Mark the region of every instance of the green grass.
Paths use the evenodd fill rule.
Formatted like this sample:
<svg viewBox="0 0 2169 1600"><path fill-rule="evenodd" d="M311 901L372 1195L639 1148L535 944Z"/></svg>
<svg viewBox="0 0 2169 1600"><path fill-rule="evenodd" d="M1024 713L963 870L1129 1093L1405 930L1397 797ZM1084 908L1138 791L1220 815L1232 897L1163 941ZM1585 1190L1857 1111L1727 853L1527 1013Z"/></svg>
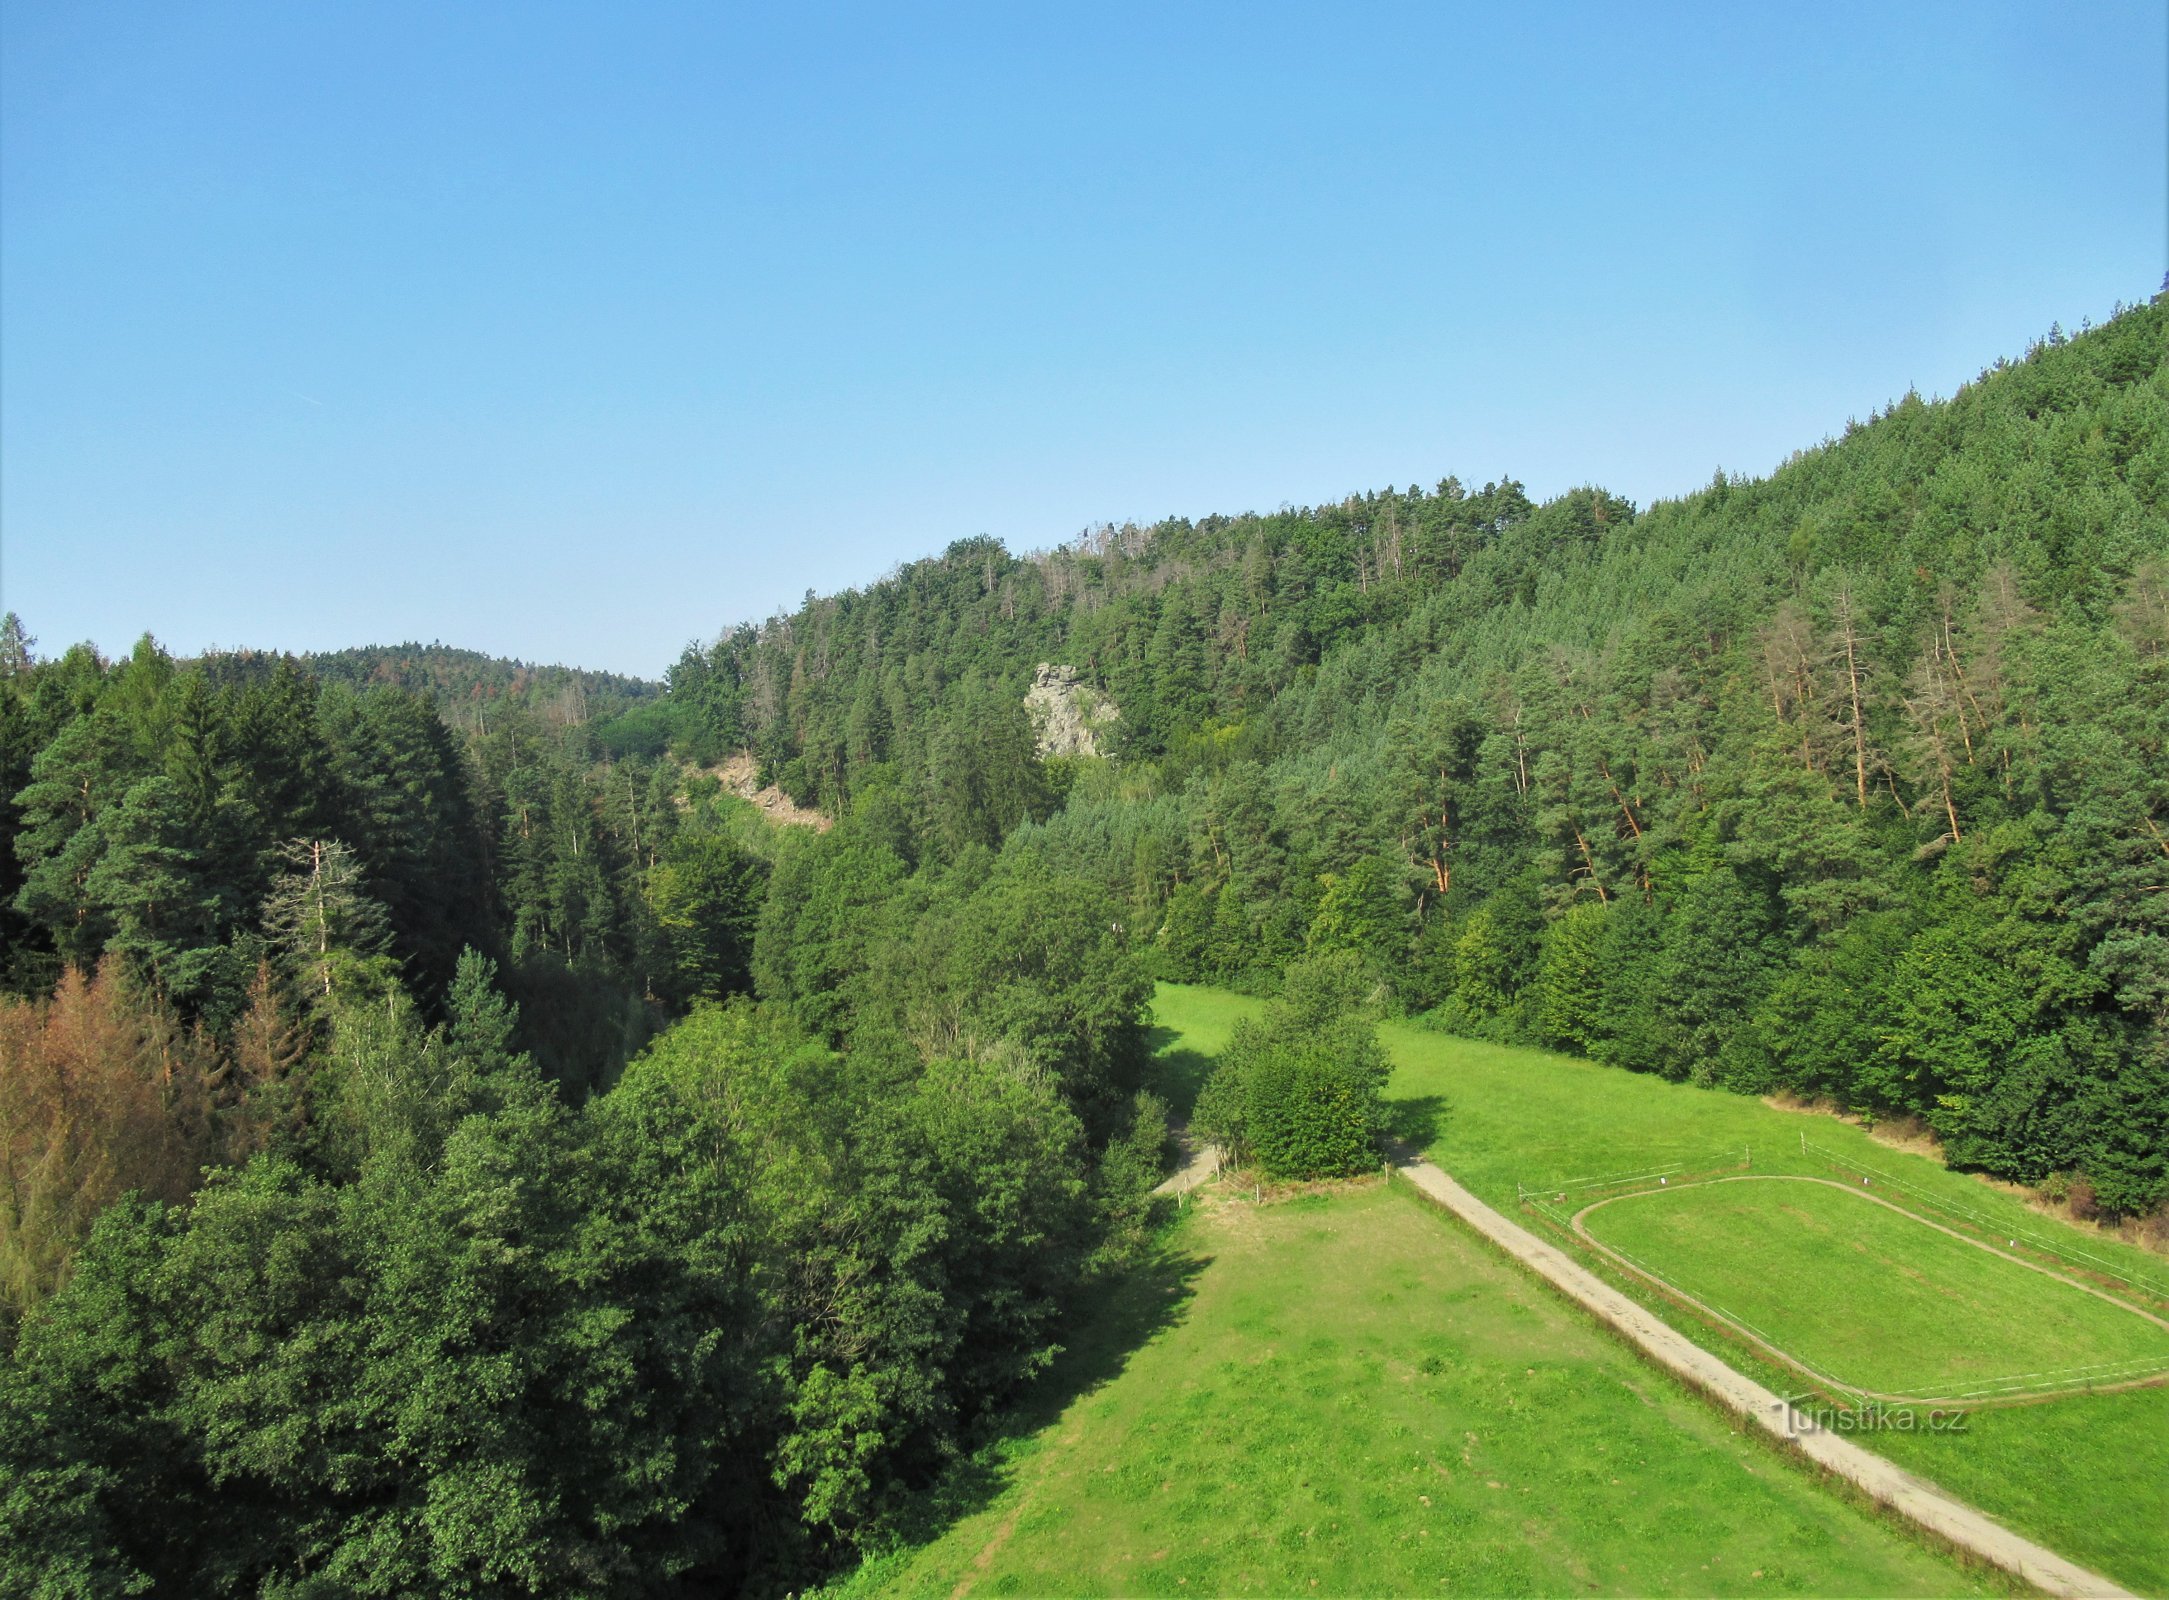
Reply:
<svg viewBox="0 0 2169 1600"><path fill-rule="evenodd" d="M1406 1024L1381 1029L1396 1066L1389 1093L1397 1101L1403 1127L1441 1165L1478 1194L1512 1215L1518 1179L1541 1182L1677 1159L1695 1163L1720 1150L1751 1146L1758 1170L1797 1146L1802 1135L2013 1228L2064 1232L2080 1247L2157 1281L2164 1275L2160 1260L2112 1239L2043 1219L2014 1197L1927 1159L1891 1150L1849 1123L1772 1108L1750 1097L1703 1089L1544 1052L1458 1039ZM2139 1591L2169 1595L2169 1388L2159 1387L1977 1412L1965 1434L1880 1433L1863 1441L2037 1540ZM1791 1370L1757 1361L1749 1347L1679 1313L1674 1325L1768 1384L1783 1389L1794 1381ZM1184 1015L1197 991L1162 988L1162 1015ZM1219 995L1220 1005L1235 1016L1253 1002ZM1612 1273L1624 1289L1638 1292L1632 1276Z"/></svg>
<svg viewBox="0 0 2169 1600"><path fill-rule="evenodd" d="M1236 1021L1256 1011L1261 1002L1222 990L1191 986L1161 985L1155 1000L1154 1056L1148 1086L1167 1100L1176 1114L1187 1118L1212 1060L1225 1046Z"/></svg>
<svg viewBox="0 0 2169 1600"><path fill-rule="evenodd" d="M788 847L797 830L768 816L759 806L725 788L713 774L695 773L689 780L686 826L699 831L719 834L746 852L772 865Z"/></svg>
<svg viewBox="0 0 2169 1600"><path fill-rule="evenodd" d="M1102 1314L1052 1376L1058 1397L1034 1430L988 1450L948 1487L945 1524L926 1541L865 1567L844 1590L851 1595L1567 1594L1957 1594L1994 1585L1833 1493L1650 1369L1521 1271L1410 1195L1374 1184L1326 1198L1194 1206L1169 1240L1169 1260L1138 1277Z"/></svg>
<svg viewBox="0 0 2169 1600"><path fill-rule="evenodd" d="M1878 1433L1870 1440L1874 1449L1997 1516L2004 1523L2143 1594L2169 1594L2169 1430L2169 1389L2155 1388L2118 1394L2073 1396L2052 1402L1975 1411L1964 1434Z"/></svg>
<svg viewBox="0 0 2169 1600"><path fill-rule="evenodd" d="M1650 1190L1605 1202L1583 1219L1589 1233L1707 1304L1763 1332L1784 1351L1843 1385L1892 1396L1945 1396L1969 1392L1995 1380L2114 1364L2169 1368L2169 1330L2070 1283L1963 1241L1850 1189L1777 1177Z"/></svg>
<svg viewBox="0 0 2169 1600"><path fill-rule="evenodd" d="M916 1509L910 1538L843 1584L843 1595L1330 1593L1955 1593L1992 1580L1950 1565L1893 1522L1857 1509L1661 1377L1532 1278L1405 1194L1372 1190L1278 1205L1193 1206L1158 1257L1104 1298L998 1441L962 1463ZM2003 1192L1875 1143L1858 1128L1591 1064L1395 1026L1385 1030L1400 1128L1481 1195L1512 1212L1517 1177L1542 1181L1753 1146L1760 1171L1801 1134L1998 1221L2056 1230ZM1854 1436L2061 1552L2143 1592L2169 1593L2169 1388L1974 1411L1965 1432ZM1229 1031L1258 1002L1216 990L1162 986L1155 1087L1183 1110ZM1683 1330L1775 1387L1790 1374L1680 1312ZM2160 1274L2157 1261L2079 1230L2066 1230L2081 1246Z"/></svg>
<svg viewBox="0 0 2169 1600"><path fill-rule="evenodd" d="M1954 1593L1998 1585L1921 1546L1904 1529L1841 1499L1704 1403L1683 1393L1525 1273L1410 1195L1370 1187L1257 1207L1205 1197L1167 1237L1162 1253L1102 1300L999 1440L956 1468L918 1507L909 1538L842 1586L848 1596L981 1594ZM1222 991L1163 988L1154 1086L1183 1110L1234 1023L1257 1003Z"/></svg>

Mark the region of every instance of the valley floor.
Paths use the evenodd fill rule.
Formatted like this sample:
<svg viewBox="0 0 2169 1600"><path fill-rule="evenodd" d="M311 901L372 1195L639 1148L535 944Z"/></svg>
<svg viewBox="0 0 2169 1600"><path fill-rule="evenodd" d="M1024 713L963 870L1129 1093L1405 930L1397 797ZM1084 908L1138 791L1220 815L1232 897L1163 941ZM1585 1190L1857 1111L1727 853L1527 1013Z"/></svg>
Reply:
<svg viewBox="0 0 2169 1600"><path fill-rule="evenodd" d="M1997 1591L2000 1579L1966 1571L1878 1517L1838 1498L1639 1360L1540 1285L1409 1196L1374 1182L1332 1195L1194 1202L1169 1240L1163 1271L1141 1275L1128 1292L1166 1302L1106 1313L1133 1328L1141 1312L1160 1325L1106 1380L1069 1400L1056 1418L983 1459L978 1493L938 1537L863 1571L848 1592L885 1595L1300 1594L1946 1594Z"/></svg>
<svg viewBox="0 0 2169 1600"><path fill-rule="evenodd" d="M1389 1093L1424 1153L1491 1206L1515 1215L1518 1183L1539 1184L1584 1174L1615 1173L1674 1159L1696 1165L1751 1146L1757 1171L1794 1161L1803 1138L2015 1232L2055 1233L2121 1271L2157 1284L2169 1275L2157 1256L2035 1214L2014 1196L1926 1159L1877 1144L1863 1129L1833 1119L1777 1109L1758 1100L1547 1053L1454 1038L1406 1024L1380 1030L1396 1065ZM2140 1593L2169 1595L2169 1387L2157 1386L1976 1410L1963 1434L1879 1432L1861 1441L2042 1545ZM1615 1286L1663 1313L1674 1326L1750 1376L1783 1392L1800 1387L1797 1373L1758 1361L1753 1349L1669 1306L1629 1276L1605 1271ZM1896 1338L1891 1315L1861 1321L1832 1294L1800 1304L1799 1329L1856 1321L1856 1353ZM1194 1006L1215 1031L1232 1025L1228 995L1169 987L1157 1007L1164 1026L1178 1028ZM1946 1371L1970 1357L1962 1318L1948 1348L1913 1350L1924 1372Z"/></svg>
<svg viewBox="0 0 2169 1600"><path fill-rule="evenodd" d="M1097 1309L1003 1437L963 1466L920 1509L919 1535L843 1583L843 1595L1336 1594L1949 1594L2001 1591L2004 1577L1970 1568L1839 1493L1644 1362L1544 1286L1407 1192L1375 1181L1257 1203L1213 1185L1190 1195L1159 1256ZM1759 1144L1768 1152L1796 1145L1805 1119L1747 1098L1397 1025L1382 1031L1397 1066L1391 1092L1403 1132L1491 1205L1515 1215L1516 1183ZM2047 1546L2143 1593L2169 1589L2169 1389L2153 1388L1976 1412L1965 1435L1879 1434L1861 1441ZM1232 1026L1255 1002L1220 991L1163 985L1158 1002L1160 1088L1182 1114ZM2042 1227L2017 1201L1827 1119L1813 1119L1813 1138L2007 1221ZM1609 1279L1749 1375L1788 1392L1787 1374L1615 1271Z"/></svg>

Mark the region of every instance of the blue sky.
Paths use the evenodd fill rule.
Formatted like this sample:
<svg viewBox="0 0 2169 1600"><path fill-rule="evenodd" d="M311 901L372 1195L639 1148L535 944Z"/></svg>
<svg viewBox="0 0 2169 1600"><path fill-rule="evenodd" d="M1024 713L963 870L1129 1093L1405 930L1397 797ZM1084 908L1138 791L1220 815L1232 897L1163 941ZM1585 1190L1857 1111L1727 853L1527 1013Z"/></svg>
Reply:
<svg viewBox="0 0 2169 1600"><path fill-rule="evenodd" d="M2169 264L2169 22L2155 3L2066 5L1324 6L98 5L10 0L0 19L0 596L50 652L76 639L306 649L419 637L534 658L658 674L685 643L981 532L1032 549L1099 522L1315 502L1366 487L1514 474L1540 497L1593 480L1646 504L1726 469L1759 472L1906 390L1943 393L2045 331L2151 295Z"/></svg>

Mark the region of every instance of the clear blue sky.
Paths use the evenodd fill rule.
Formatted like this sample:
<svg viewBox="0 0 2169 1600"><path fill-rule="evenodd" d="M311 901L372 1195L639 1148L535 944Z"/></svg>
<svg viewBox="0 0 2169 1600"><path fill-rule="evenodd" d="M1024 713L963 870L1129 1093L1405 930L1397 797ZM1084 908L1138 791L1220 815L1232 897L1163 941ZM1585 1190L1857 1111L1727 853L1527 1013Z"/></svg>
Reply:
<svg viewBox="0 0 2169 1600"><path fill-rule="evenodd" d="M2153 294L2169 264L2169 34L2164 4L1166 6L90 4L8 0L0 26L0 595L50 652L76 639L307 649L412 638L656 674L687 641L982 532L1030 549L1100 521L1311 503L1367 487L1515 474L1539 497L1594 480L1646 504L1726 469L1759 472L1908 388L1942 394L2045 331Z"/></svg>

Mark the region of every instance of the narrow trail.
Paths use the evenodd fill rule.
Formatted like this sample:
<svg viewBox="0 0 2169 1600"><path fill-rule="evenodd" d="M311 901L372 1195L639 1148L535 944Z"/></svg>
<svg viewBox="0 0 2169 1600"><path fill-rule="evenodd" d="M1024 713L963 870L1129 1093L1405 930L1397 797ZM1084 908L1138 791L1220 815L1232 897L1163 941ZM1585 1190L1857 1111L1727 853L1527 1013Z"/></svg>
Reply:
<svg viewBox="0 0 2169 1600"><path fill-rule="evenodd" d="M1177 1123L1170 1126L1170 1133L1182 1153L1182 1159L1175 1172L1158 1184L1153 1192L1160 1194L1181 1194L1196 1188L1216 1176L1221 1169L1221 1154L1217 1147L1197 1140L1191 1133L1186 1123Z"/></svg>
<svg viewBox="0 0 2169 1600"><path fill-rule="evenodd" d="M1702 1348L1567 1256L1478 1199L1438 1167L1405 1148L1394 1155L1397 1171L1418 1190L1634 1342L1651 1359L1816 1463L1961 1551L2016 1575L2051 1596L2131 1600L2129 1591L2015 1533L1926 1480L1836 1434L1813 1427L1795 1414L1787 1401Z"/></svg>

